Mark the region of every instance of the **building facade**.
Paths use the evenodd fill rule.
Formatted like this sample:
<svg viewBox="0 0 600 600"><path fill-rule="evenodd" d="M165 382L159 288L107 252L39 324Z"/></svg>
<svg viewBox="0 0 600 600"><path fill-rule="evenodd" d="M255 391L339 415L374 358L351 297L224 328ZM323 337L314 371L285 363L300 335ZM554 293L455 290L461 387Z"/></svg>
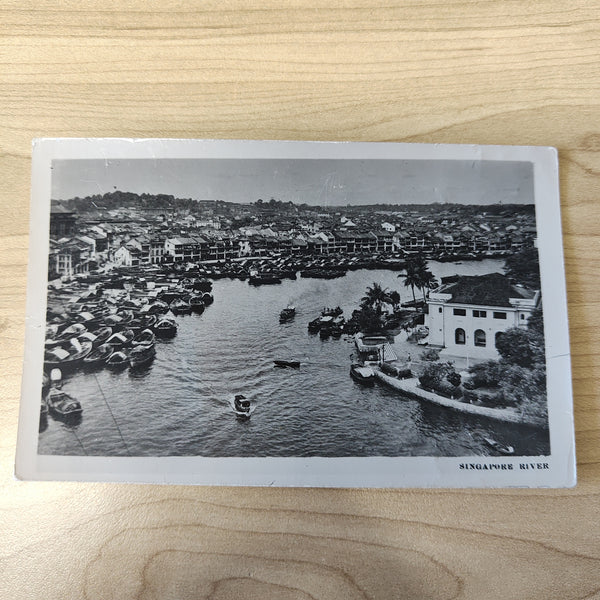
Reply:
<svg viewBox="0 0 600 600"><path fill-rule="evenodd" d="M429 329L429 346L445 349L444 353L453 356L484 360L500 358L495 344L498 334L512 327L526 327L529 317L538 305L540 298L539 291L530 290L520 286L512 285L506 276L498 273L479 276L464 276L454 278L429 294L428 311L425 322Z"/></svg>

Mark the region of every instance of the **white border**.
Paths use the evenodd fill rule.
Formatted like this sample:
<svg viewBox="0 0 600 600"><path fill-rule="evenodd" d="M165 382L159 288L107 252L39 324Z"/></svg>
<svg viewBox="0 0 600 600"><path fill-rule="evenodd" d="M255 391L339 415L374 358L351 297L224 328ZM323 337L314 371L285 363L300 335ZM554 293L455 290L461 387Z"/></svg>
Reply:
<svg viewBox="0 0 600 600"><path fill-rule="evenodd" d="M22 479L100 481L226 485L343 487L568 487L576 484L576 472L569 344L560 212L557 151L548 147L452 145L375 143L212 140L116 139L38 139L33 142L29 264L26 311L26 336L15 476ZM551 457L386 457L318 458L93 457L37 455L39 410L45 327L51 174L51 161L59 159L107 159L141 158L394 159L525 161L534 164L534 183L546 340ZM458 467L462 464L512 464L513 470L465 470ZM549 469L520 470L519 464L548 463Z"/></svg>

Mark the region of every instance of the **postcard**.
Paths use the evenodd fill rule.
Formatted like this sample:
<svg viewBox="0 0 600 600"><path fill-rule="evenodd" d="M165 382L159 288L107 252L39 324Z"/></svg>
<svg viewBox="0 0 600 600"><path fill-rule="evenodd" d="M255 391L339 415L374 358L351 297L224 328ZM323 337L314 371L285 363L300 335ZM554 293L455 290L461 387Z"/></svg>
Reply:
<svg viewBox="0 0 600 600"><path fill-rule="evenodd" d="M25 353L16 467L20 479L271 486L366 487L567 487L576 483L570 360L556 149L546 147L210 140L40 139L33 142L30 246Z"/></svg>

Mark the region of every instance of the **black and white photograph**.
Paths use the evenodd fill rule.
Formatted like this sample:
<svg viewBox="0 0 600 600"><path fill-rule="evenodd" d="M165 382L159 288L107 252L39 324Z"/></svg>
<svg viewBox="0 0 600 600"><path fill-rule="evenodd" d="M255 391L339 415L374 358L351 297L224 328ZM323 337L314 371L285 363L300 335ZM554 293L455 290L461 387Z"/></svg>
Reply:
<svg viewBox="0 0 600 600"><path fill-rule="evenodd" d="M39 343L27 342L35 359L25 366L36 401L24 392L23 403L35 407L35 458L209 458L241 460L231 476L197 481L232 484L245 459L305 459L301 471L283 484L328 484L326 472L336 470L336 461L319 462L319 479L310 475L310 459L390 458L390 485L437 485L433 459L454 458L438 485L496 485L493 479L471 480L462 472L501 471L518 482L528 486L528 477L553 477L563 482L575 475L548 473L555 450L573 442L568 420L561 427L567 442L552 434L551 376L567 383L553 410L571 412L563 264L544 257L544 206L535 160L505 151L486 159L439 149L411 156L409 145L390 144L371 154L366 143L354 154L338 144L318 157L309 144L289 153L289 143L265 142L256 153L242 142L240 154L200 152L187 156L104 153L94 157L51 156L41 222L46 229L35 286L44 292L37 302ZM566 368L552 366L547 352L561 356L548 341L549 325L566 339ZM419 479L417 464L403 459L429 458L427 480ZM558 280L558 293L541 280L546 271ZM150 479L179 481L165 473ZM239 479L239 483L264 483L265 479ZM380 472L377 485L386 485L385 472ZM368 485L357 473L355 485Z"/></svg>

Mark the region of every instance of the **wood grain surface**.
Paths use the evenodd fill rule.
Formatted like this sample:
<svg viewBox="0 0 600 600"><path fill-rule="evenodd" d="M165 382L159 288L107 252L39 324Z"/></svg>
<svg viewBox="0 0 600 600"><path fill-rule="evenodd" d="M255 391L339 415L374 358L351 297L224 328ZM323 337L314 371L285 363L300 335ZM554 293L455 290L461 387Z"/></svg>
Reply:
<svg viewBox="0 0 600 600"><path fill-rule="evenodd" d="M504 1L321 2L196 2L113 0L75 1L17 0L0 2L0 282L0 390L0 597L8 599L317 599L600 599L600 411L599 407L600 321L600 5L596 2ZM26 269L28 241L31 138L38 136L97 136L344 140L553 145L559 147L563 220L572 350L579 484L574 490L425 491L216 488L16 482L13 473L24 334Z"/></svg>

